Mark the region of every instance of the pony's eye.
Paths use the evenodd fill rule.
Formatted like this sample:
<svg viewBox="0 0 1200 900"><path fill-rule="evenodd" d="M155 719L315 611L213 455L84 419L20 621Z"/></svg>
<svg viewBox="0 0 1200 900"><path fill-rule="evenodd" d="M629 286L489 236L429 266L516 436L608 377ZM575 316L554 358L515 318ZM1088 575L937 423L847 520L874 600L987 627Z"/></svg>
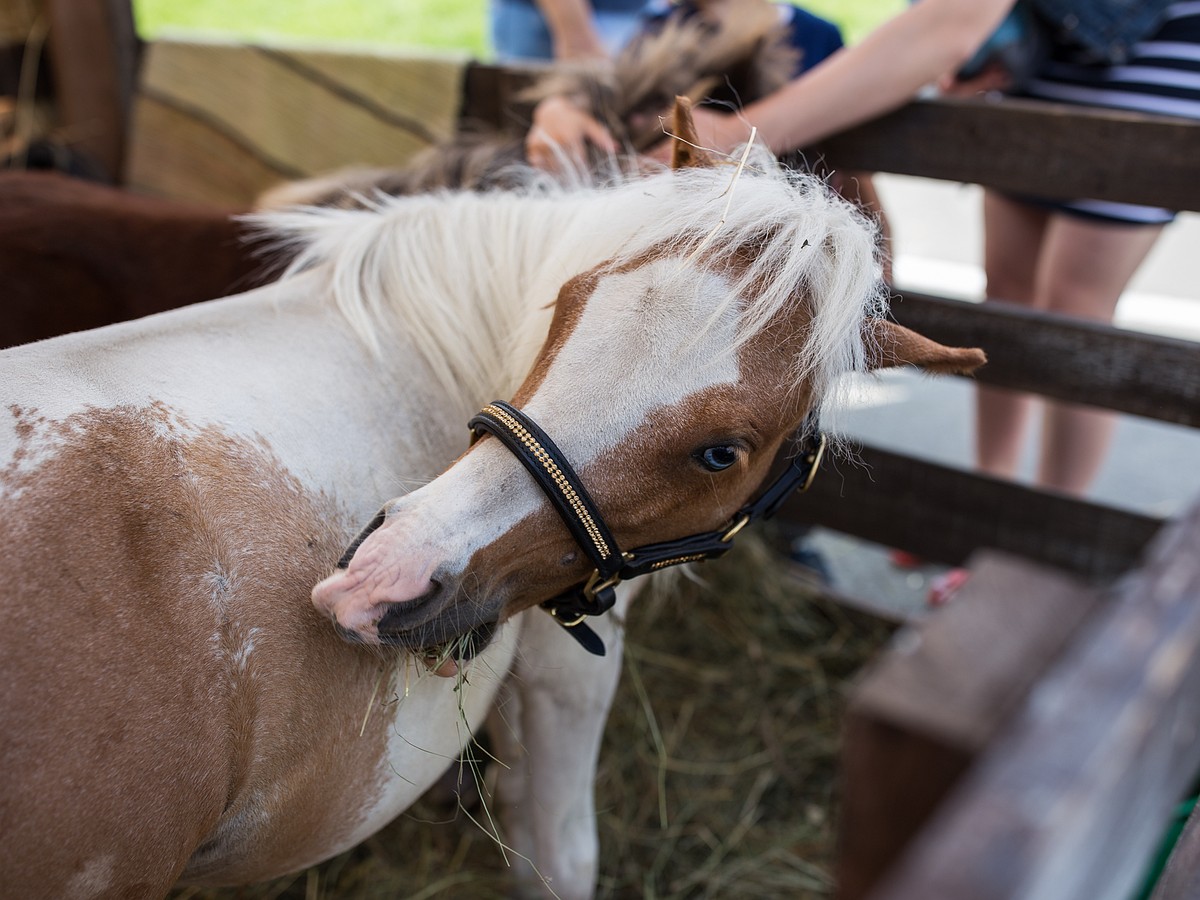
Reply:
<svg viewBox="0 0 1200 900"><path fill-rule="evenodd" d="M737 462L739 454L737 446L727 445L720 445L707 448L699 454L700 462L708 469L712 471L719 471L729 468Z"/></svg>

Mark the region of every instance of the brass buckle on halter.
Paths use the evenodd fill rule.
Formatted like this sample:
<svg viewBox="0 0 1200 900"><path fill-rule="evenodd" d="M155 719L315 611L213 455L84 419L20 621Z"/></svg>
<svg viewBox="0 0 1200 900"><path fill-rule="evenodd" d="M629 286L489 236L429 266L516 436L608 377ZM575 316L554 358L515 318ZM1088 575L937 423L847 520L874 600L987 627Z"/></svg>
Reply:
<svg viewBox="0 0 1200 900"><path fill-rule="evenodd" d="M578 625L588 618L588 614L580 614L575 619L568 621L560 617L556 609L547 609L551 616L562 626L568 628L574 627Z"/></svg>
<svg viewBox="0 0 1200 900"><path fill-rule="evenodd" d="M615 573L602 581L599 569L595 569L583 589L584 596L590 601L594 601L597 594L605 589L616 587L622 580L619 573Z"/></svg>
<svg viewBox="0 0 1200 900"><path fill-rule="evenodd" d="M809 466L809 472L803 484L798 487L797 492L800 493L807 491L813 482L819 469L827 444L827 439L825 433L820 433L817 447L813 452L809 454L808 462Z"/></svg>
<svg viewBox="0 0 1200 900"><path fill-rule="evenodd" d="M749 514L743 513L730 527L722 536L720 540L725 543L729 542L750 522L750 518Z"/></svg>

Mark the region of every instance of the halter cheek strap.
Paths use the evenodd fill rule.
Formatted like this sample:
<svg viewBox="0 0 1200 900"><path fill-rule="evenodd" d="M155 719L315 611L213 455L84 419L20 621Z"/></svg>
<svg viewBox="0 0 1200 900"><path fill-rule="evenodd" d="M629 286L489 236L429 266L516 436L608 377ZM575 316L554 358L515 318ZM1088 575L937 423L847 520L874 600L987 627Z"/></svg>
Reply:
<svg viewBox="0 0 1200 900"><path fill-rule="evenodd" d="M600 656L606 653L602 639L583 621L588 617L603 614L615 604L615 588L621 581L680 564L716 558L731 550L733 537L749 523L772 516L793 492L806 490L818 471L826 440L811 421L801 427L801 451L774 482L758 498L741 509L726 528L641 547L623 553L578 476L554 442L530 418L505 402L493 401L468 422L476 438L486 431L499 439L530 472L595 568L590 578L541 604L586 650Z"/></svg>

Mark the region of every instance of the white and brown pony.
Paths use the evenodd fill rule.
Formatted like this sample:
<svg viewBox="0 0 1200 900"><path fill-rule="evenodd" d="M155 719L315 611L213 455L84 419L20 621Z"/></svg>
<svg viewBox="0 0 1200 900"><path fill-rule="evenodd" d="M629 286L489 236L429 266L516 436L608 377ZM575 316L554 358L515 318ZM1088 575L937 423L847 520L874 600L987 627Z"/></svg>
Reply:
<svg viewBox="0 0 1200 900"><path fill-rule="evenodd" d="M981 363L980 352L948 349L882 322L872 228L822 186L757 159L735 180L732 167L688 168L609 188L392 199L375 210L293 211L275 221L301 248L294 274L251 293L5 351L0 360L5 416L0 432L0 544L6 550L0 599L0 893L14 897L159 897L178 881L231 886L294 871L349 848L397 815L429 787L493 710L505 841L519 854L526 883L564 898L591 896L598 856L591 795L597 748L619 667L621 610L595 621L609 654L588 655L537 604L588 576L589 565L539 489L501 442L488 436L468 448L467 419L485 402L504 397L535 418L577 468L622 547L720 527L755 491L782 444L846 371L909 362L937 370L967 370ZM382 522L330 578L351 538L389 496ZM472 652L447 660L441 648L473 634Z"/></svg>

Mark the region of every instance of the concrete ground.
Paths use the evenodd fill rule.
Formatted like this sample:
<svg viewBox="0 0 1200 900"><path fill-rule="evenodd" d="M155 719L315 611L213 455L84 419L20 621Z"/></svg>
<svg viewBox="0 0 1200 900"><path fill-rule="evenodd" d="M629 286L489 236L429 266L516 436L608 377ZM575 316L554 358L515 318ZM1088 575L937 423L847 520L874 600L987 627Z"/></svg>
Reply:
<svg viewBox="0 0 1200 900"><path fill-rule="evenodd" d="M895 281L899 287L969 300L980 300L983 292L981 207L981 191L978 187L881 174L875 178L893 229ZM970 382L952 378L930 378L905 371L865 380L859 398L845 413L839 427L851 437L951 466L971 468L973 454L973 390ZM1166 517L1200 496L1200 431L1127 416L1121 416L1107 461L1089 495L1097 501ZM1200 341L1200 284L1195 267L1200 248L1200 215L1184 214L1167 230L1119 303L1115 322L1120 327ZM945 569L933 565L905 571L893 566L886 549L818 528L810 541L827 559L835 588L908 616L923 612L930 579ZM1020 477L1027 482L1032 479L1037 432L1030 434Z"/></svg>

